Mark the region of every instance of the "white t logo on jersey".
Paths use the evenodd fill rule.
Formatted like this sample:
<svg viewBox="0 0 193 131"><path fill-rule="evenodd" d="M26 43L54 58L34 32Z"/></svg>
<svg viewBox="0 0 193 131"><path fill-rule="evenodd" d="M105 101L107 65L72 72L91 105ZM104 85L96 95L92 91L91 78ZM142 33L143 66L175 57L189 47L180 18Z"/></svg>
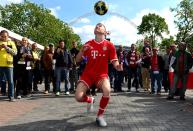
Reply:
<svg viewBox="0 0 193 131"><path fill-rule="evenodd" d="M96 50L92 50L91 52L91 56L93 56L93 59L96 59L96 56L98 56L98 51Z"/></svg>

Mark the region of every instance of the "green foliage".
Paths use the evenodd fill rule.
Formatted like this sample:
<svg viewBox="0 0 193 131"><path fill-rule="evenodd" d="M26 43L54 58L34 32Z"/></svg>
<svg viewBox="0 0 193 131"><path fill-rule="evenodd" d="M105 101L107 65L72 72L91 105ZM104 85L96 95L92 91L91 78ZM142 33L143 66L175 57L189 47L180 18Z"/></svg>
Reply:
<svg viewBox="0 0 193 131"><path fill-rule="evenodd" d="M177 41L186 41L186 38L190 37L193 32L193 0L182 0L176 8L173 8L170 10L176 13L175 18L176 16L177 20L175 22L178 28L178 32L179 31L177 35Z"/></svg>
<svg viewBox="0 0 193 131"><path fill-rule="evenodd" d="M168 28L168 27L167 23L166 23L164 18L160 17L160 16L153 13L154 14L149 13L148 15L143 16L142 21L142 23L137 27L138 29L138 34L140 34L148 36L150 38L151 38L152 47L156 46L155 45L156 36L157 37L161 37L162 39L162 33L164 33L164 32L168 34L169 33Z"/></svg>
<svg viewBox="0 0 193 131"><path fill-rule="evenodd" d="M175 43L174 38L173 36L170 36L170 38L164 38L161 43L160 46L161 49L165 49L166 47L170 47L171 44Z"/></svg>
<svg viewBox="0 0 193 131"><path fill-rule="evenodd" d="M48 43L52 43L57 44L60 39L64 39L68 47L69 47L72 41L77 40L75 41L80 41L80 37L76 34L73 31L68 25L51 14L51 11L45 8L41 5L42 6L36 5L38 4L31 3L28 1L24 1L24 3L18 4L13 4L7 5L4 7L0 7L0 11L2 18L2 20L0 20L0 26L4 27L12 31L21 35L29 38L43 45L47 45Z"/></svg>
<svg viewBox="0 0 193 131"><path fill-rule="evenodd" d="M143 40L137 40L136 45L137 51L140 52L142 51L144 44Z"/></svg>

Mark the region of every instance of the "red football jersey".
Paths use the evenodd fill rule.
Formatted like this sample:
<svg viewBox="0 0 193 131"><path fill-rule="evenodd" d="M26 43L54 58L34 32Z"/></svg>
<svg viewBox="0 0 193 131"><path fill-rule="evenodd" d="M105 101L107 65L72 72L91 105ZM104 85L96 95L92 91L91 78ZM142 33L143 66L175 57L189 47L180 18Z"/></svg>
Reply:
<svg viewBox="0 0 193 131"><path fill-rule="evenodd" d="M108 63L110 59L110 63L111 62L115 60L119 60L117 59L116 50L113 44L110 42L106 40L103 40L103 41L99 43L97 42L93 39L85 43L86 46L87 44L90 48L84 52L84 57L87 57L88 60L85 68L83 72L83 75L93 75L101 77L99 76L107 75L108 73Z"/></svg>

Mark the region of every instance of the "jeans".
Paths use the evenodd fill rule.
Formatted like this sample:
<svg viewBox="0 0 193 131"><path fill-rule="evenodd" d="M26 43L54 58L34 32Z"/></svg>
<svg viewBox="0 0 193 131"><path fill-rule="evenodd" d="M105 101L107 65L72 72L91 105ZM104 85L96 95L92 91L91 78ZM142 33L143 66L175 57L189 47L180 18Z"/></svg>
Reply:
<svg viewBox="0 0 193 131"><path fill-rule="evenodd" d="M156 72L156 74L152 72L154 71L151 71L151 92L154 93L155 91L155 81L157 81L157 87L158 85L157 92L160 93L161 92L162 82L162 76L160 72L157 74Z"/></svg>
<svg viewBox="0 0 193 131"><path fill-rule="evenodd" d="M7 82L8 80L8 96L9 98L14 97L14 89L13 74L13 67L0 67L0 73L1 71L0 76L0 78L3 78L5 75Z"/></svg>
<svg viewBox="0 0 193 131"><path fill-rule="evenodd" d="M0 80L1 94L4 94L5 96L6 92L6 76L2 73L0 71L1 75Z"/></svg>
<svg viewBox="0 0 193 131"><path fill-rule="evenodd" d="M55 67L55 71L56 81L56 92L60 92L60 88L61 78L65 78L64 79L65 85L64 83L65 92L69 91L69 70L67 68L61 67Z"/></svg>

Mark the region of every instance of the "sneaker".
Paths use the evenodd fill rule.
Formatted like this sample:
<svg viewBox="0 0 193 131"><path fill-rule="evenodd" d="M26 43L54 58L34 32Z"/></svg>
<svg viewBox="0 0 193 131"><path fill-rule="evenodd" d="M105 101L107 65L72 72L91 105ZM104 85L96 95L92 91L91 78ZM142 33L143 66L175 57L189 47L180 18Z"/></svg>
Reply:
<svg viewBox="0 0 193 131"><path fill-rule="evenodd" d="M128 88L127 92L131 92L130 88L129 90Z"/></svg>
<svg viewBox="0 0 193 131"><path fill-rule="evenodd" d="M169 96L165 99L170 100L175 99L171 96Z"/></svg>
<svg viewBox="0 0 193 131"><path fill-rule="evenodd" d="M49 92L47 90L43 93L45 94L48 94Z"/></svg>
<svg viewBox="0 0 193 131"><path fill-rule="evenodd" d="M56 96L60 96L60 92L56 92L55 96L56 94Z"/></svg>
<svg viewBox="0 0 193 131"><path fill-rule="evenodd" d="M148 94L156 94L154 93L156 92L152 91Z"/></svg>
<svg viewBox="0 0 193 131"><path fill-rule="evenodd" d="M184 96L179 98L181 99L179 100L185 101L186 100Z"/></svg>
<svg viewBox="0 0 193 131"><path fill-rule="evenodd" d="M36 88L32 90L35 92L39 92L39 89Z"/></svg>
<svg viewBox="0 0 193 131"><path fill-rule="evenodd" d="M2 93L2 96L6 96L6 93Z"/></svg>
<svg viewBox="0 0 193 131"><path fill-rule="evenodd" d="M74 90L70 90L70 94L74 94L76 92Z"/></svg>
<svg viewBox="0 0 193 131"><path fill-rule="evenodd" d="M66 94L64 95L69 95L71 93L68 91L64 93Z"/></svg>
<svg viewBox="0 0 193 131"><path fill-rule="evenodd" d="M91 103L87 103L87 112L92 112L94 109L94 104L95 100L94 97L91 97L92 100Z"/></svg>
<svg viewBox="0 0 193 131"><path fill-rule="evenodd" d="M17 99L21 99L21 95L19 95L18 94Z"/></svg>
<svg viewBox="0 0 193 131"><path fill-rule="evenodd" d="M107 125L106 121L105 121L103 116L100 116L96 118L96 124L101 127L106 127Z"/></svg>
<svg viewBox="0 0 193 131"><path fill-rule="evenodd" d="M27 94L27 95L22 96L25 98L31 98L33 96L31 94Z"/></svg>
<svg viewBox="0 0 193 131"><path fill-rule="evenodd" d="M10 97L9 100L11 102L15 102L16 100L15 101L14 97Z"/></svg>

